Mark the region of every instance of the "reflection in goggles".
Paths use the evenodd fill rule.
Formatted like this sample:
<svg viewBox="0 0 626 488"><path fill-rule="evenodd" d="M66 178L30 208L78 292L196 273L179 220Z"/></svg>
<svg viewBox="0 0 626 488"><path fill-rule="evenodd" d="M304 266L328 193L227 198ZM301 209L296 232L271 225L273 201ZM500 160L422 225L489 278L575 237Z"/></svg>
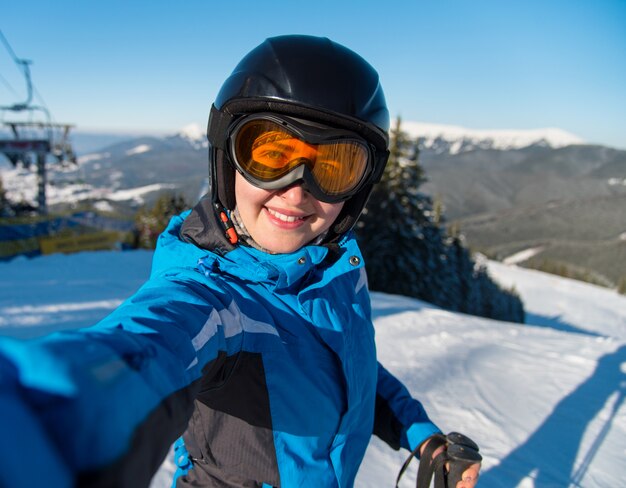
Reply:
<svg viewBox="0 0 626 488"><path fill-rule="evenodd" d="M258 163L272 168L281 169L291 161L298 159L306 159L314 162L317 158L318 150L312 145L308 144L285 133L273 131L256 139L252 146L252 159Z"/></svg>
<svg viewBox="0 0 626 488"><path fill-rule="evenodd" d="M275 181L303 164L307 166L321 190L328 194L336 195L350 191L358 185L366 171L369 153L363 143L357 140L337 140L314 144L305 141L286 131L275 123L265 120L254 120L243 126L236 136L235 155L242 170L261 181Z"/></svg>

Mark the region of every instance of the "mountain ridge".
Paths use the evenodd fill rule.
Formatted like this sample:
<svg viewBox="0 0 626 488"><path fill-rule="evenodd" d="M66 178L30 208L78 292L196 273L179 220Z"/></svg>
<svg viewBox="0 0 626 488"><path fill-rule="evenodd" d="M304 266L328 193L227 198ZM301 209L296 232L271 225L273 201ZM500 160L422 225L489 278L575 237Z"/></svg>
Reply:
<svg viewBox="0 0 626 488"><path fill-rule="evenodd" d="M582 145L586 144L583 139L562 129L556 128L521 129L474 129L453 125L428 123L408 121L402 121L401 128L413 138L419 139L423 147L437 149L441 152L447 146L441 143L448 142L447 149L452 154L477 149L498 149L503 150L518 149L534 145L546 146L557 148L572 145Z"/></svg>

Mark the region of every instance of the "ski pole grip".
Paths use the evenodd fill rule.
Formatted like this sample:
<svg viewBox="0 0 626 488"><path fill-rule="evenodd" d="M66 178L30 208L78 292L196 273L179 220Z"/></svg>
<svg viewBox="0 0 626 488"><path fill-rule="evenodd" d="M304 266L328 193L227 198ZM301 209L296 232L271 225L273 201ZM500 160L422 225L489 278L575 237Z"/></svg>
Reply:
<svg viewBox="0 0 626 488"><path fill-rule="evenodd" d="M446 482L447 488L456 488L457 483L462 480L463 473L471 466L482 461L482 457L477 450L470 446L459 444L450 444L447 449L447 453L449 464L449 471L446 476L447 484Z"/></svg>
<svg viewBox="0 0 626 488"><path fill-rule="evenodd" d="M462 480L462 476L463 472L470 467L472 463L452 462L450 465L450 471L448 472L446 477L447 481L447 488L456 488L458 482Z"/></svg>

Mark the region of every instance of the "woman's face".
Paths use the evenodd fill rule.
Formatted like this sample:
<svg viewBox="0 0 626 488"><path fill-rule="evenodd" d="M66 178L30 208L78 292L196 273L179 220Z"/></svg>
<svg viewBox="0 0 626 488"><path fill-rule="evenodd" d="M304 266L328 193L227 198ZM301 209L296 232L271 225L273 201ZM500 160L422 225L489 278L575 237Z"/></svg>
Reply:
<svg viewBox="0 0 626 488"><path fill-rule="evenodd" d="M263 248L272 253L288 253L293 252L309 243L322 233L329 229L338 216L343 206L343 202L337 203L325 203L314 198L298 184L279 190L264 190L254 186L238 173L236 173L235 186L235 195L238 209L243 223L253 239Z"/></svg>

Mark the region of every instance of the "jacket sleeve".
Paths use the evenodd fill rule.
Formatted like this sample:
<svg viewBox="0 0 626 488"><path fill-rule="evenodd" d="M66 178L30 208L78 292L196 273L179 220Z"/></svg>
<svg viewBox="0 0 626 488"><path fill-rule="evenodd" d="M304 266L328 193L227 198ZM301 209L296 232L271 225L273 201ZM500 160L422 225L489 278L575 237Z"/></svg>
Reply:
<svg viewBox="0 0 626 488"><path fill-rule="evenodd" d="M433 434L440 432L437 426L431 422L422 404L413 398L405 386L378 362L378 375L374 427L374 433L393 448L397 450L401 447L412 450Z"/></svg>
<svg viewBox="0 0 626 488"><path fill-rule="evenodd" d="M23 341L6 338L0 339L0 431L3 437L0 449L0 486L147 486L166 455L172 442L181 435L193 410L193 401L202 369L216 358L219 350L227 348L219 315L227 312L226 299L192 278L193 270L183 270L174 276L163 274L149 280L139 291L99 324L82 330L58 332L37 340Z"/></svg>

